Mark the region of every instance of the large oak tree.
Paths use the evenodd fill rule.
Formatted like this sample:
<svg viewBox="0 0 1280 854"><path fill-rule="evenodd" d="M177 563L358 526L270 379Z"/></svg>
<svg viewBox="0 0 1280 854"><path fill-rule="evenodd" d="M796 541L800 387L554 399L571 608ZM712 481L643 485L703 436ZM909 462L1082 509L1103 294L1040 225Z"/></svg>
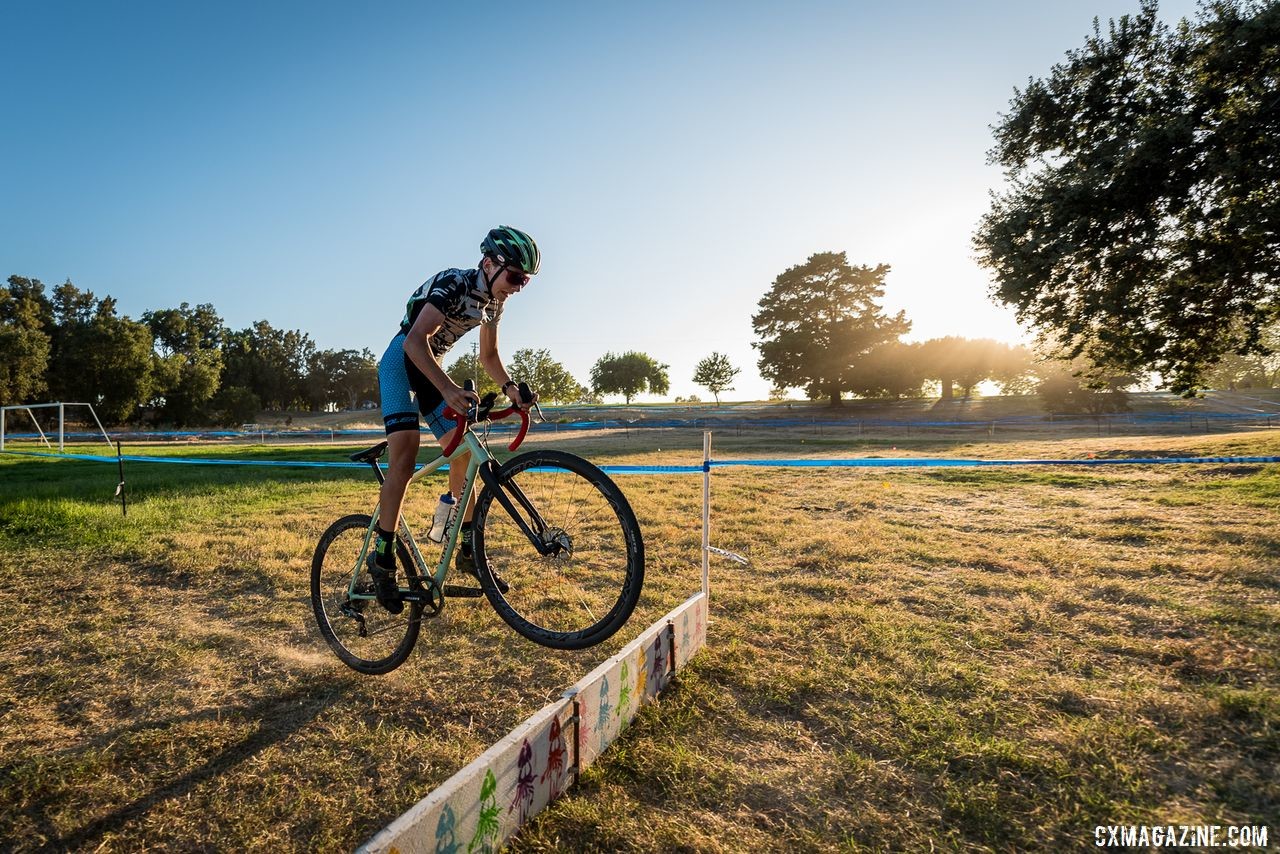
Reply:
<svg viewBox="0 0 1280 854"><path fill-rule="evenodd" d="M994 296L1015 307L1021 320L1034 324L1068 357L1081 357L1122 370L1158 371L1169 388L1185 394L1194 391L1205 371L1226 354L1261 350L1259 334L1280 311L1280 2L1202 2L1197 19L1171 28L1159 22L1155 0L1144 0L1138 13L1101 27L1044 78L1028 82L996 125L991 160L1005 168L1009 186L994 199L974 238L981 261L995 273Z"/></svg>
<svg viewBox="0 0 1280 854"><path fill-rule="evenodd" d="M854 366L872 352L910 330L904 312L887 316L880 307L888 265L851 267L844 252L821 252L780 274L759 303L759 311L753 318L753 327L760 340L752 344L761 352L758 364L761 375L778 387L806 387L810 398L828 397L833 406L840 403L843 392L855 390Z"/></svg>

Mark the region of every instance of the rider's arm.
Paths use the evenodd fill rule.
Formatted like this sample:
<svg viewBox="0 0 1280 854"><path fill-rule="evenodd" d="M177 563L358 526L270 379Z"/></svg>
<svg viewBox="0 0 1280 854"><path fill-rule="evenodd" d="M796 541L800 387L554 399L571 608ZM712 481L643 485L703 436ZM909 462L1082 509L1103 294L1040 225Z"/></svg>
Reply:
<svg viewBox="0 0 1280 854"><path fill-rule="evenodd" d="M497 347L498 331L498 324L484 324L480 325L478 358L482 366L493 381L501 387L511 379L502 363Z"/></svg>
<svg viewBox="0 0 1280 854"><path fill-rule="evenodd" d="M429 338L437 332L443 324L444 316L436 306L428 303L423 305L409 332L405 337L404 350L409 359L440 392L445 402L457 412L464 412L472 400L478 399L474 393L467 392L461 388L446 374L429 345Z"/></svg>

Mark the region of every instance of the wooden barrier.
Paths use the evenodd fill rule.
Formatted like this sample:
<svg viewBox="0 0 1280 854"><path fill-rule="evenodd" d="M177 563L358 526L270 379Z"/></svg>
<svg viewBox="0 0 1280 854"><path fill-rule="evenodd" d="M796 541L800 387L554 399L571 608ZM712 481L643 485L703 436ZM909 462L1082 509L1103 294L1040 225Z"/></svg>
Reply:
<svg viewBox="0 0 1280 854"><path fill-rule="evenodd" d="M371 854L449 854L496 849L545 806L575 783L581 770L592 764L629 725L642 705L653 699L706 643L707 595L701 591L645 630L637 638L569 689L559 700L544 707L368 841L359 851Z"/></svg>

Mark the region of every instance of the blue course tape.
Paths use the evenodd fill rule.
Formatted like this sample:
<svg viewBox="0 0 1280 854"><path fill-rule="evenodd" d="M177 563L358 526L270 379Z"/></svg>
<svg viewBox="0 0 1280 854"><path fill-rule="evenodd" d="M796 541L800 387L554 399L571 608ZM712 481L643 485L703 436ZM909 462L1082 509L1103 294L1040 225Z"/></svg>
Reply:
<svg viewBox="0 0 1280 854"><path fill-rule="evenodd" d="M235 465L242 466L359 468L365 467L367 463L343 462L301 461L236 460L189 457L168 457L125 455L121 459L131 462L149 462L198 465ZM26 456L100 462L116 462L118 458L114 456L107 456L72 454L62 454L6 450L2 453Z"/></svg>
<svg viewBox="0 0 1280 854"><path fill-rule="evenodd" d="M1003 426L1142 424L1194 423L1199 420L1223 423L1255 421L1280 417L1280 412L1257 411L1249 413L1196 412L1176 413L1157 412L1099 415L1023 415L983 420L920 420L887 418L813 417L774 418L724 414L686 418L672 417L662 418L652 417L642 420L618 418L591 421L533 423L529 429L536 432L632 428L769 428L773 429L830 427L835 428L987 428ZM114 437L139 439L158 438L255 438L261 436L322 439L339 436L384 436L383 428L319 429L297 429L158 431L127 431L114 433ZM490 424L489 431L496 433L514 432L520 425L512 423ZM66 434L67 438L95 440L100 433L75 432ZM672 415L669 411L659 408L636 409L631 412L643 412L651 416ZM38 438L38 433L8 433L15 438Z"/></svg>
<svg viewBox="0 0 1280 854"><path fill-rule="evenodd" d="M1212 457L1047 459L980 460L974 459L920 458L798 459L734 460L710 461L710 467L744 466L775 467L968 467L1022 466L1026 465L1079 466L1128 464L1191 464L1224 463L1258 464L1280 462L1280 456L1257 457Z"/></svg>
<svg viewBox="0 0 1280 854"><path fill-rule="evenodd" d="M617 465L600 467L608 474L638 474L642 475L691 474L709 472L711 468L735 467L850 468L906 468L1040 466L1154 465L1165 464L1254 464L1280 463L1280 456L1258 456L1254 457L1225 457L1029 459L989 460L948 458L781 459L714 460L698 465ZM368 463L308 461L235 460L188 457L166 457L127 455L123 457L125 461L196 465L220 465L307 468L365 468ZM24 456L112 463L117 461L117 457L106 456L5 450L1 453ZM446 472L447 465L439 469Z"/></svg>
<svg viewBox="0 0 1280 854"><path fill-rule="evenodd" d="M310 461L234 460L191 457L170 457L125 455L121 458L129 462L180 464L310 468L365 468L369 463ZM703 471L703 466L602 466L607 474L672 474L695 473ZM118 457L91 455L6 450L1 453L33 457L115 463ZM439 467L439 471L448 471L448 464Z"/></svg>

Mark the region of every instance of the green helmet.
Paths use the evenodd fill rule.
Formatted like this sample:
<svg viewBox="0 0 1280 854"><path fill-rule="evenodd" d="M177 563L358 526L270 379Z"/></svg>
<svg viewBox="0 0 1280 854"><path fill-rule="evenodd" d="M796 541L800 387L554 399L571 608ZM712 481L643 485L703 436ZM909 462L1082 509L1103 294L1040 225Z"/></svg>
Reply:
<svg viewBox="0 0 1280 854"><path fill-rule="evenodd" d="M528 234L508 226L499 226L489 232L481 244L482 254L493 257L500 264L517 268L530 275L537 274L540 263L540 253L536 244Z"/></svg>

